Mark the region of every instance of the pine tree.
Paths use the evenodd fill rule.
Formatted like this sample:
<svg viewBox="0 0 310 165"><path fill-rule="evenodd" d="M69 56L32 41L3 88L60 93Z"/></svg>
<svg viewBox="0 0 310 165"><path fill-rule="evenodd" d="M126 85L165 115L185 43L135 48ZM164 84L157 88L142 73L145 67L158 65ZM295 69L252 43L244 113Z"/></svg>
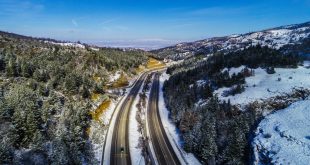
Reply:
<svg viewBox="0 0 310 165"><path fill-rule="evenodd" d="M33 136L36 131L38 131L38 122L35 118L35 117L34 113L29 110L25 111L27 112L27 116L25 126L26 126L25 135L25 140L24 140L26 143L27 144L31 143L33 139Z"/></svg>
<svg viewBox="0 0 310 165"><path fill-rule="evenodd" d="M18 76L17 75L17 69L15 60L12 58L10 58L8 64L6 66L6 75L10 77Z"/></svg>
<svg viewBox="0 0 310 165"><path fill-rule="evenodd" d="M4 56L1 52L0 55L0 72L4 70L5 70L6 66Z"/></svg>
<svg viewBox="0 0 310 165"><path fill-rule="evenodd" d="M12 122L12 131L10 139L12 139L12 144L17 148L21 147L24 141L24 138L26 129L25 124L26 119L24 112L20 109L15 109L15 111L13 115Z"/></svg>
<svg viewBox="0 0 310 165"><path fill-rule="evenodd" d="M41 134L39 130L35 130L37 131L34 133L33 132L32 142L30 146L32 148L37 150L41 150L43 145L44 141L43 135Z"/></svg>
<svg viewBox="0 0 310 165"><path fill-rule="evenodd" d="M12 164L13 157L14 151L12 147L10 145L10 141L9 143L8 139L2 139L2 141L0 147L0 164Z"/></svg>
<svg viewBox="0 0 310 165"><path fill-rule="evenodd" d="M66 145L61 137L57 137L57 138L53 140L51 144L52 144L52 151L50 155L49 156L49 160L51 161L51 165L69 164L69 151Z"/></svg>
<svg viewBox="0 0 310 165"><path fill-rule="evenodd" d="M21 72L22 76L27 78L32 77L33 73L33 69L31 65L30 64L26 62L22 62L21 67Z"/></svg>
<svg viewBox="0 0 310 165"><path fill-rule="evenodd" d="M206 115L203 119L201 131L202 131L202 142L201 146L202 146L201 156L204 160L208 161L209 160L214 160L217 153L216 137L215 122L215 116L211 113L207 113L207 117Z"/></svg>

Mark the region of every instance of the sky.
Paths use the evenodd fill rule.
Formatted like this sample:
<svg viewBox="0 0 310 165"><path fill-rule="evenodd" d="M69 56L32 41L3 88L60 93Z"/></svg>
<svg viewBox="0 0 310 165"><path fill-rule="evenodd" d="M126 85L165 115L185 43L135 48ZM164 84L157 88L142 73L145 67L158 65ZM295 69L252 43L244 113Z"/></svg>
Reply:
<svg viewBox="0 0 310 165"><path fill-rule="evenodd" d="M213 37L234 34L238 34L250 32L278 26L310 21L310 0L24 0L0 0L0 30L37 37L46 37L61 40L78 41L95 44L102 46L134 47L147 48L156 48L170 45L181 42L192 41Z"/></svg>

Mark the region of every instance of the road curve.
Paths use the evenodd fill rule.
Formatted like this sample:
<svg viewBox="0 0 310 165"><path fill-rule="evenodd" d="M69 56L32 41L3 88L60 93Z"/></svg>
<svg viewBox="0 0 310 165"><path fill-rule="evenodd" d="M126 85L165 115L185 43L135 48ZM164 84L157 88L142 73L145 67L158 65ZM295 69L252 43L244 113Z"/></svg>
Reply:
<svg viewBox="0 0 310 165"><path fill-rule="evenodd" d="M111 165L130 165L131 163L128 135L129 117L129 112L132 105L135 99L139 92L139 90L142 85L144 80L145 80L147 73L143 73L140 77L135 84L127 96L125 100L122 104L120 110L117 115L113 132L111 149L110 162Z"/></svg>
<svg viewBox="0 0 310 165"><path fill-rule="evenodd" d="M169 164L170 165L179 165L181 164L173 149L167 136L161 121L158 105L159 89L159 79L160 73L156 73L154 77L153 84L151 90L148 106L147 112L148 124L150 135L150 139L152 143L153 149L154 147L155 157L157 158L158 164L163 165Z"/></svg>

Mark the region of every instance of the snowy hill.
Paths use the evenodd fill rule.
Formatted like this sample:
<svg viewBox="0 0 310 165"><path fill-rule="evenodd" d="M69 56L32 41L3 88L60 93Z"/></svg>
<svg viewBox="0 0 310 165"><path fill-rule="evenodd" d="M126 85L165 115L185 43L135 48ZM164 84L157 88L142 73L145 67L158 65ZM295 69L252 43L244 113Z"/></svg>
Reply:
<svg viewBox="0 0 310 165"><path fill-rule="evenodd" d="M227 96L224 96L225 91L229 91L232 87L231 88L227 87L220 88L213 92L217 94L221 100L226 100L226 101L230 100L232 104L236 104L245 105L251 102L255 101L259 101L273 97L289 93L294 89L299 88L310 88L310 81L309 72L310 74L309 65L309 61L305 61L303 65L296 68L275 68L275 74L270 74L266 73L265 69L259 68L253 69L254 75L246 78L245 81L245 91L239 94ZM244 66L236 68L230 68L229 74L234 74L232 73L239 74ZM239 70L235 72L235 70Z"/></svg>
<svg viewBox="0 0 310 165"><path fill-rule="evenodd" d="M225 52L237 50L242 49L248 47L252 45L259 45L267 46L273 48L278 49L286 45L297 44L304 39L310 37L310 22L306 22L308 23L297 24L279 27L251 33L226 36L222 37L216 37L199 41L186 43L181 43L174 46L161 49L154 51L161 58L168 58L176 60L183 59L187 58L200 53L206 54L210 54L219 51Z"/></svg>
<svg viewBox="0 0 310 165"><path fill-rule="evenodd" d="M255 156L255 160L254 164L305 164L303 165L309 164L310 158L310 149L309 151L310 143L309 139L310 111L309 106L310 102L308 99L303 101L299 101L284 109L268 116L260 123L255 133L256 135L252 144L254 149Z"/></svg>
<svg viewBox="0 0 310 165"><path fill-rule="evenodd" d="M166 82L164 88L166 103L170 110L172 120L178 125L183 138L185 148L203 161L212 164L213 159L219 164L309 164L309 153L308 136L304 132L298 133L298 129L307 131L308 119L301 116L309 116L308 109L303 109L309 105L310 71L309 61L298 55L310 55L310 42L309 33L310 23L295 25L285 26L258 32L241 35L235 35L219 38L214 38L197 42L180 44L174 47L166 48L157 54L167 53L170 59L186 59L176 65L171 66L166 70L170 77ZM272 121L268 124L268 116L274 114L280 114L276 117L271 116ZM211 158L203 156L206 151L210 153ZM303 100L307 100L305 104L297 105ZM201 145L201 141L207 141L207 145ZM279 123L278 131L273 126ZM295 108L299 108L299 111L291 111ZM253 146L249 142L256 142ZM263 121L258 127L259 121ZM196 150L200 147L204 150ZM287 112L281 114L282 110Z"/></svg>

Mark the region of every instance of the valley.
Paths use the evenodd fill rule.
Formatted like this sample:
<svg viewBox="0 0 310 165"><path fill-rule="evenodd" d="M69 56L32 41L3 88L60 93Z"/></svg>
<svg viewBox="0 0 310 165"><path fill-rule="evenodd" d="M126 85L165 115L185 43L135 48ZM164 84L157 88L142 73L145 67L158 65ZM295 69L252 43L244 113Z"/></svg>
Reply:
<svg viewBox="0 0 310 165"><path fill-rule="evenodd" d="M304 127L308 126L310 85L309 55L310 51L310 23L306 22L242 34L211 38L148 51L129 48L108 48L77 42L67 42L50 39L29 37L0 31L0 164L140 164L210 164L306 164L309 159L309 138Z"/></svg>

